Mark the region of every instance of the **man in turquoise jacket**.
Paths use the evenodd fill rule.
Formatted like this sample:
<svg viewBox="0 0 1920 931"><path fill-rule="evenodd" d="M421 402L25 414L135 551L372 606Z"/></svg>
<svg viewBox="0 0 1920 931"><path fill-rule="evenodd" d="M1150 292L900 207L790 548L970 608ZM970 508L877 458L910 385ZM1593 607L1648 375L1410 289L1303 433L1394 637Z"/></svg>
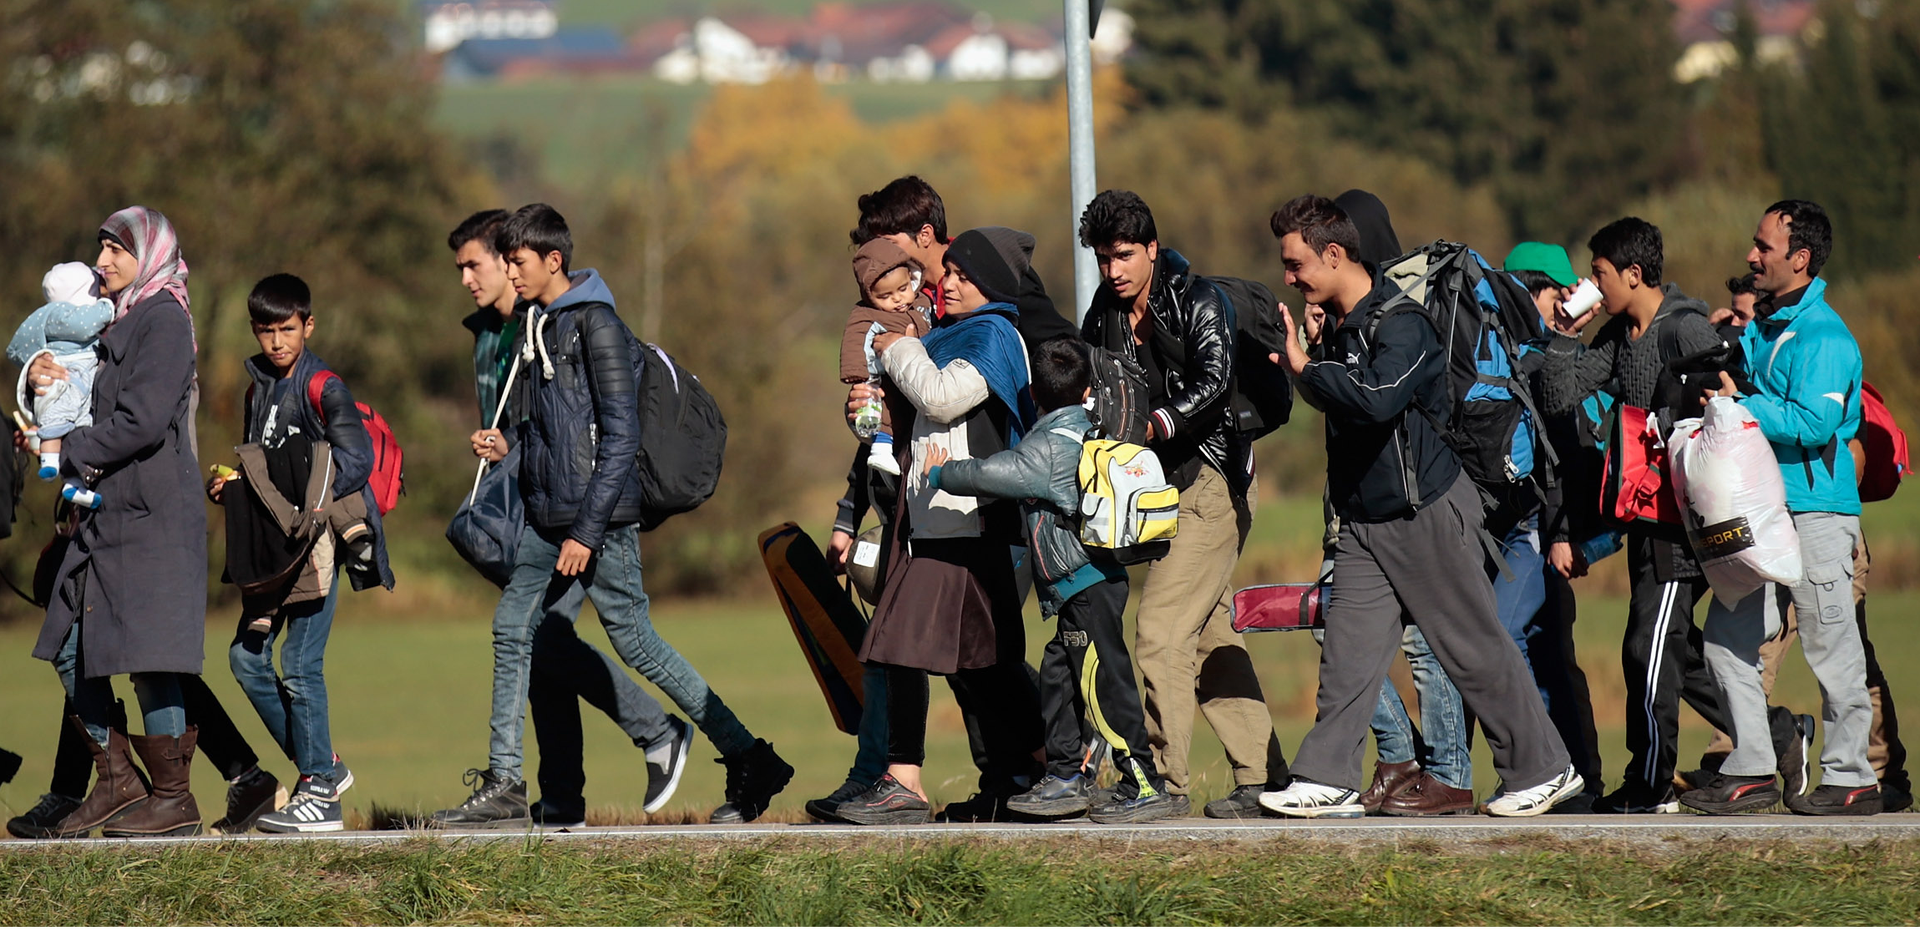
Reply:
<svg viewBox="0 0 1920 931"><path fill-rule="evenodd" d="M1849 440L1858 432L1861 416L1862 359L1857 342L1825 299L1826 281L1817 277L1831 252L1831 226L1825 211L1809 201L1787 200L1767 208L1747 256L1758 288L1771 296L1741 337L1751 383L1743 393L1725 372L1716 395L1739 396L1771 443L1783 475L1787 501L1802 550L1802 577L1790 586L1765 586L1730 610L1714 601L1704 629L1706 661L1726 694L1736 747L1709 784L1680 796L1684 805L1713 814L1760 810L1780 801L1761 676L1760 644L1777 631L1789 597L1799 619L1803 650L1824 694L1823 784L1816 790L1784 800L1791 810L1808 815L1877 814L1883 803L1867 752L1872 719L1862 639L1854 620L1852 582L1861 508Z"/></svg>

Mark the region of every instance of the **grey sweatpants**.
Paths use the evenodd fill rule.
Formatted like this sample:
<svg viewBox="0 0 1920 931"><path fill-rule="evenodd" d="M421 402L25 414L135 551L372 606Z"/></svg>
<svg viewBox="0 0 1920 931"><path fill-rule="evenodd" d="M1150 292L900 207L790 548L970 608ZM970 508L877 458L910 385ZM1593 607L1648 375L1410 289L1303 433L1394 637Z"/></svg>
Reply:
<svg viewBox="0 0 1920 931"><path fill-rule="evenodd" d="M1510 789L1528 789L1553 779L1570 767L1570 758L1551 721L1518 648L1499 620L1479 538L1482 509L1479 493L1464 473L1444 497L1405 519L1373 523L1341 520L1321 663L1316 724L1303 741L1292 772L1309 781L1358 791L1361 787L1363 749L1377 699L1406 624L1418 624L1438 660L1485 732L1499 776Z"/></svg>
<svg viewBox="0 0 1920 931"><path fill-rule="evenodd" d="M1786 603L1793 604L1804 654L1823 694L1824 739L1821 759L1822 783L1850 787L1873 786L1877 781L1867 753L1872 724L1872 706L1866 683L1866 659L1855 617L1853 592L1854 552L1860 540L1859 517L1829 512L1797 512L1791 515L1801 543L1803 577L1791 587L1768 584L1728 609L1716 599L1709 608L1703 632L1705 660L1724 693L1735 746L1719 769L1730 776L1771 776L1778 765L1769 733L1760 646L1779 631Z"/></svg>

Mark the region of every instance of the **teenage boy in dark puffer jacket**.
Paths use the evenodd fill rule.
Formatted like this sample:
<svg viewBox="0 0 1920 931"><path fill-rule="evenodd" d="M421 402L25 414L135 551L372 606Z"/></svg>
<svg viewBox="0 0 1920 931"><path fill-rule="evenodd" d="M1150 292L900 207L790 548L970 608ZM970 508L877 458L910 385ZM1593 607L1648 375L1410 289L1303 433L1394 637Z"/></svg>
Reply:
<svg viewBox="0 0 1920 931"><path fill-rule="evenodd" d="M670 696L719 749L727 769L726 802L710 815L714 824L754 821L794 773L765 740L756 739L683 656L657 634L649 618L637 525L642 516L641 479L634 464L642 441L636 362L643 348L617 315L609 289L594 270L569 272L573 241L563 217L549 205L523 206L503 224L494 242L515 292L530 304L521 352L528 416L510 440L522 453L519 481L528 526L518 543L516 565L495 614L494 741L487 770L476 772L478 786L466 804L431 816L430 826L577 826L586 820L579 746L543 746L541 783L546 791L567 793L527 807L517 721L530 692L536 729L563 718L578 741L577 704L567 716L551 705L577 702L583 680L618 673L574 645L573 623L584 598L592 601L617 655ZM678 727L644 692L608 690L596 703L648 749L684 747ZM471 437L475 453L497 462L508 453L508 437L499 430L483 430ZM682 764L672 759L660 768L676 781ZM563 756L566 773L548 773Z"/></svg>
<svg viewBox="0 0 1920 931"><path fill-rule="evenodd" d="M937 449L928 459L930 486L954 494L1019 500L1043 615L1058 618L1058 632L1045 648L1041 669L1041 701L1047 728L1047 776L1029 790L1008 800L1010 810L1037 817L1071 817L1086 813L1097 823L1145 822L1184 813L1184 799L1166 793L1147 742L1143 710L1124 636L1123 615L1129 594L1125 569L1106 555L1090 553L1078 538L1079 470L1084 439L1092 427L1082 403L1087 399L1092 373L1089 350L1078 336L1059 336L1040 343L1030 361L1034 402L1043 414L1017 447L986 458L947 462ZM1123 779L1110 796L1101 797L1082 767L1082 707L1110 744Z"/></svg>

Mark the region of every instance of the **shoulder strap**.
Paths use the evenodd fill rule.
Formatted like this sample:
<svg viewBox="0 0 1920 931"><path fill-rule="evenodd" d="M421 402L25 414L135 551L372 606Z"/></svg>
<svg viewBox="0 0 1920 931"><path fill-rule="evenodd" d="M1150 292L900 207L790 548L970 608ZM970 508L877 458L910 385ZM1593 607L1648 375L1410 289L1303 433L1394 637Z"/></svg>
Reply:
<svg viewBox="0 0 1920 931"><path fill-rule="evenodd" d="M339 377L330 370L323 369L316 372L311 376L307 385L307 394L310 404L321 421L325 427L325 415L321 402L326 380Z"/></svg>

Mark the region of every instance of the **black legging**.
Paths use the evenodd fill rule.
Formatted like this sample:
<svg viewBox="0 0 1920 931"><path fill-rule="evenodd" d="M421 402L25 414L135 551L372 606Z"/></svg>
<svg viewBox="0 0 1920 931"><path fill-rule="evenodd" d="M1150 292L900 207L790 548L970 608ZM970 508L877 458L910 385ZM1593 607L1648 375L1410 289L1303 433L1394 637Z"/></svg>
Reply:
<svg viewBox="0 0 1920 931"><path fill-rule="evenodd" d="M965 691L983 723L982 732L989 758L997 760L1024 760L1029 767L1036 765L1031 754L1043 744L1042 724L1032 680L1027 675L1024 659L1016 654L1011 662L1001 662L985 668L960 671L949 676L957 694ZM929 672L908 667L884 665L888 680L888 763L924 766L927 719L930 703Z"/></svg>

